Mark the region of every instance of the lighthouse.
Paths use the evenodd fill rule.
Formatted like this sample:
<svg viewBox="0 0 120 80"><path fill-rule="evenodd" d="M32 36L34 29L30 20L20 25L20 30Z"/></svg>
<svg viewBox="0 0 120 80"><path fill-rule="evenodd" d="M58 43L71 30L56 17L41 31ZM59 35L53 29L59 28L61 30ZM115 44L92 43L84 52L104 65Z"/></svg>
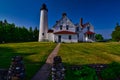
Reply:
<svg viewBox="0 0 120 80"><path fill-rule="evenodd" d="M48 10L46 6L46 4L43 4L40 10L40 19L39 32L39 40L37 41L41 42L39 41L44 41L48 40L47 34L48 30Z"/></svg>

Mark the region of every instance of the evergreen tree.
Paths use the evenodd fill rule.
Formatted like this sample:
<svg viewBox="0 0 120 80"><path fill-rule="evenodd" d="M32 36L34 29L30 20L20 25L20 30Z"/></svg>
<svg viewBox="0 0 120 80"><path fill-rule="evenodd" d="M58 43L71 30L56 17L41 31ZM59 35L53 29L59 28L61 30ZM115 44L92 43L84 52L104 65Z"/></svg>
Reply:
<svg viewBox="0 0 120 80"><path fill-rule="evenodd" d="M112 33L111 35L113 40L116 41L120 41L120 26L117 22L115 29Z"/></svg>
<svg viewBox="0 0 120 80"><path fill-rule="evenodd" d="M3 40L3 33L2 35L3 31L3 23L4 22L0 21L0 44Z"/></svg>
<svg viewBox="0 0 120 80"><path fill-rule="evenodd" d="M34 40L33 37L33 31L31 26L29 29L29 41L33 41Z"/></svg>
<svg viewBox="0 0 120 80"><path fill-rule="evenodd" d="M23 26L23 27L14 26L16 25L13 23L11 24L6 21L8 20L3 20L5 21L0 21L0 43L11 42L19 42L34 41L38 41L38 37L39 31L36 26L34 30L33 30L31 26L28 30L26 27Z"/></svg>
<svg viewBox="0 0 120 80"><path fill-rule="evenodd" d="M39 31L37 27L36 26L33 32L33 35L34 41L38 41Z"/></svg>

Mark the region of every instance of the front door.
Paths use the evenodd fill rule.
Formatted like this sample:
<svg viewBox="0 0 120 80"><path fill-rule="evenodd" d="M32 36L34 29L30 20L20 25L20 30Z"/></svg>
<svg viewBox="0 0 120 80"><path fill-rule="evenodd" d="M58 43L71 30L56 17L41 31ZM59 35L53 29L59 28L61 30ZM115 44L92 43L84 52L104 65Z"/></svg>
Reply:
<svg viewBox="0 0 120 80"><path fill-rule="evenodd" d="M58 42L61 42L61 35L59 35L58 38Z"/></svg>

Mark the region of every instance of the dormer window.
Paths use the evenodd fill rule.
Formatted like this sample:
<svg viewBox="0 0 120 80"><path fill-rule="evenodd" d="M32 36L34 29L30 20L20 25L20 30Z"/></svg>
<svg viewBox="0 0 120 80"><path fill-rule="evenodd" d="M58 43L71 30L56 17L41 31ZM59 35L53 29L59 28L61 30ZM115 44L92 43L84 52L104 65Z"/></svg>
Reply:
<svg viewBox="0 0 120 80"><path fill-rule="evenodd" d="M87 30L90 31L90 27L87 27Z"/></svg>
<svg viewBox="0 0 120 80"><path fill-rule="evenodd" d="M60 30L62 30L62 25L60 25Z"/></svg>
<svg viewBox="0 0 120 80"><path fill-rule="evenodd" d="M69 28L68 24L67 26L66 24L66 30L70 29Z"/></svg>

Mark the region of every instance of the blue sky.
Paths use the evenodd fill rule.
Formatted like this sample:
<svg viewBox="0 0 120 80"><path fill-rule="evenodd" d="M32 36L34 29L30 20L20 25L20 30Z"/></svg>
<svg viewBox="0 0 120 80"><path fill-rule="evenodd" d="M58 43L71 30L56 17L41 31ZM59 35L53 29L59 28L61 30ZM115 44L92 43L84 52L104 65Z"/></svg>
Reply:
<svg viewBox="0 0 120 80"><path fill-rule="evenodd" d="M49 28L50 28L54 25L56 21L60 19L63 12L66 12L68 17L72 20L74 24L77 23L79 23L81 17L83 18L84 22L89 22L94 26L95 30L96 33L100 33L101 34L106 38L110 38L110 36L117 22L120 22L120 0L0 0L0 20L8 19L6 20L11 23L15 23L18 26L23 26L28 27L32 26L34 28L35 26L39 27L39 23L40 11L41 5L44 3L46 3L48 10L48 20Z"/></svg>

